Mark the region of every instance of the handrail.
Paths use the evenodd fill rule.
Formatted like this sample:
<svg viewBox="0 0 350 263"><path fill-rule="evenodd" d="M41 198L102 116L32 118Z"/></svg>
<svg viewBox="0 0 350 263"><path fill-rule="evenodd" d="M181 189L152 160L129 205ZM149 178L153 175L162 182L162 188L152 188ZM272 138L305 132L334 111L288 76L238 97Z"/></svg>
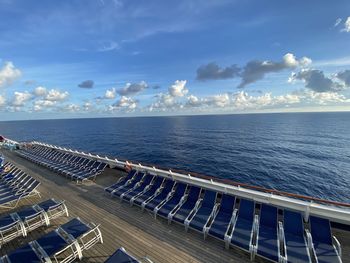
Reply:
<svg viewBox="0 0 350 263"><path fill-rule="evenodd" d="M229 179L224 179L200 174L192 172L191 173L187 172L177 169L166 169L150 165L143 165L139 163L133 163L129 161L123 161L107 157L101 157L98 155L94 155L90 153L86 153L78 151L34 141L32 144L36 144L58 150L69 152L76 155L80 155L85 157L90 158L96 159L109 164L123 168L126 164L137 170L145 170L150 172L159 173L169 176L173 176L175 175L185 177L192 177L209 181L213 183L225 184L239 188L244 188L250 190L262 192L267 194L276 195L289 198L299 199L307 201L319 203L323 204L336 206L350 208L350 203L341 202L322 199L320 198L286 192L273 189L268 189L263 187L250 185L249 184L236 182Z"/></svg>

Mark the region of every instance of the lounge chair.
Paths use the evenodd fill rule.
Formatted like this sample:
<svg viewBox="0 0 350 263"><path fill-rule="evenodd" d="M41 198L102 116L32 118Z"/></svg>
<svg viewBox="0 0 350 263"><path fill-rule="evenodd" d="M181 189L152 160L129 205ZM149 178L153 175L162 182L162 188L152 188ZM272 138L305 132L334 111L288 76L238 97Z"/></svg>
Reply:
<svg viewBox="0 0 350 263"><path fill-rule="evenodd" d="M216 203L217 194L218 193L211 190L205 190L203 200L200 201L199 205L197 204L194 211L192 216L190 215L185 221L186 232L187 231L189 227L190 228L198 231L204 234L204 229L213 217L218 206Z"/></svg>
<svg viewBox="0 0 350 263"><path fill-rule="evenodd" d="M287 261L291 263L294 262L307 263L312 262L311 258L311 254L309 248L307 244L307 240L304 234L305 233L304 228L302 216L299 212L296 212L288 210L284 210L283 221L283 229L281 226L281 231L283 231L283 235L285 240Z"/></svg>
<svg viewBox="0 0 350 263"><path fill-rule="evenodd" d="M233 214L234 210L235 200L235 196L224 194L223 194L219 208L214 216L214 219L211 225L204 229L204 234L205 238L208 234L216 238L223 240L225 240L225 236L227 236L227 232L229 227L233 222L235 215ZM236 212L237 214L237 209Z"/></svg>
<svg viewBox="0 0 350 263"><path fill-rule="evenodd" d="M339 242L335 236L332 236L332 234L329 220L314 216L310 216L311 236L308 236L309 244L312 244L312 249L316 258L319 263L335 263L342 262L341 257L341 246Z"/></svg>
<svg viewBox="0 0 350 263"><path fill-rule="evenodd" d="M104 190L109 193L110 193L114 190L117 189L122 186L126 184L129 180L133 178L133 176L138 172L135 170L133 170L129 172L127 176L121 178L114 184L110 186L105 188Z"/></svg>
<svg viewBox="0 0 350 263"><path fill-rule="evenodd" d="M131 197L130 203L131 205L135 204L141 206L143 202L152 197L160 188L165 178L158 176L157 175L152 184L139 195L132 198Z"/></svg>
<svg viewBox="0 0 350 263"><path fill-rule="evenodd" d="M196 186L191 186L188 194L183 197L180 202L178 206L178 209L174 209L169 213L168 218L169 223L173 220L179 223L184 224L186 220L191 214L199 204L200 200L199 199L201 191L201 188L200 188Z"/></svg>
<svg viewBox="0 0 350 263"><path fill-rule="evenodd" d="M168 218L169 213L175 208L176 208L184 196L187 186L186 184L179 182L178 182L176 186L176 189L172 195L167 197L164 203L162 203L153 210L156 219L157 215L164 216L162 217Z"/></svg>
<svg viewBox="0 0 350 263"><path fill-rule="evenodd" d="M154 177L153 175L147 174L146 173L145 177L141 183L135 188L127 192L125 192L120 196L121 200L129 201L134 197L136 197L144 191L150 184Z"/></svg>
<svg viewBox="0 0 350 263"><path fill-rule="evenodd" d="M174 181L170 179L166 179L161 188L150 198L144 201L141 206L143 211L145 208L149 210L154 211L156 207L159 207L165 202L172 196L174 189L175 181Z"/></svg>
<svg viewBox="0 0 350 263"><path fill-rule="evenodd" d="M284 256L281 254L280 247L281 241L279 237L278 218L278 210L276 207L266 204L262 204L260 212L260 219L259 224L257 230L257 238L255 247L253 252L253 256L258 255L263 258L273 262L284 262L285 260Z"/></svg>

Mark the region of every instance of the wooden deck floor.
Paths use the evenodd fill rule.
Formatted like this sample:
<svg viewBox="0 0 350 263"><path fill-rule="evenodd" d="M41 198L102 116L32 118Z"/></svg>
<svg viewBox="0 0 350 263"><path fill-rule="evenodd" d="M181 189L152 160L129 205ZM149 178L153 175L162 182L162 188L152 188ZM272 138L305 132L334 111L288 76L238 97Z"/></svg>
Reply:
<svg viewBox="0 0 350 263"><path fill-rule="evenodd" d="M122 246L129 252L138 258L146 256L154 262L172 262L176 263L203 262L223 263L228 262L249 262L249 255L239 250L233 249L228 250L224 249L224 243L209 237L205 242L201 235L193 231L186 233L183 226L176 224L168 225L166 221L160 218L156 219L148 212L142 213L139 207L130 207L127 203L111 198L105 194L103 188L112 184L121 176L120 172L110 169L106 169L105 173L97 179L96 183L91 183L87 185L77 185L67 179L22 158L13 152L3 151L6 157L20 168L40 181L41 185L39 189L42 198L34 197L20 202L19 207L13 210L0 210L0 215L15 211L26 205L34 204L49 198L65 200L70 214L69 218L56 219L49 228L41 228L34 231L26 238L19 238L3 246L0 251L0 255L5 254L30 241L36 239L45 233L50 231L74 217L79 217L86 221L101 224L101 230L105 243L97 245L85 253L82 262L103 262L118 248ZM350 262L350 242L349 233L345 234L341 231L336 231L336 235L343 247L343 262ZM265 262L257 258L256 262Z"/></svg>

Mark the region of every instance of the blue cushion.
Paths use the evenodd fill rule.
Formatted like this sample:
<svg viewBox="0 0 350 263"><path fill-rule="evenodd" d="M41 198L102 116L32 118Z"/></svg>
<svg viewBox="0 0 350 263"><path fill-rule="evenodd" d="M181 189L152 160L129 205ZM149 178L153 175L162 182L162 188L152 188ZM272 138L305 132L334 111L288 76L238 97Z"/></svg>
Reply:
<svg viewBox="0 0 350 263"><path fill-rule="evenodd" d="M88 226L77 218L74 218L67 223L61 226L61 228L76 239L90 230L90 227Z"/></svg>
<svg viewBox="0 0 350 263"><path fill-rule="evenodd" d="M118 249L111 257L109 257L105 263L137 263L140 261L138 261L134 258L128 254L123 250L122 249Z"/></svg>
<svg viewBox="0 0 350 263"><path fill-rule="evenodd" d="M36 254L29 245L26 245L26 246L19 248L9 254L8 255L8 259L9 257L11 263L25 263L23 262L30 263L40 263L41 261Z"/></svg>

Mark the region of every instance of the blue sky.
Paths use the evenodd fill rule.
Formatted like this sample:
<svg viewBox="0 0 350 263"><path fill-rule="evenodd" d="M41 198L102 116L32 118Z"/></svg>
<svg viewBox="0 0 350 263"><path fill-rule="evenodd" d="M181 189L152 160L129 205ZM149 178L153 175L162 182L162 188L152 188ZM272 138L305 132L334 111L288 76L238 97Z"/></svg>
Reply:
<svg viewBox="0 0 350 263"><path fill-rule="evenodd" d="M336 5L330 1L211 1L130 1L114 0L56 1L0 0L0 116L0 120L54 118L97 117L262 112L350 110L350 1L337 1Z"/></svg>

